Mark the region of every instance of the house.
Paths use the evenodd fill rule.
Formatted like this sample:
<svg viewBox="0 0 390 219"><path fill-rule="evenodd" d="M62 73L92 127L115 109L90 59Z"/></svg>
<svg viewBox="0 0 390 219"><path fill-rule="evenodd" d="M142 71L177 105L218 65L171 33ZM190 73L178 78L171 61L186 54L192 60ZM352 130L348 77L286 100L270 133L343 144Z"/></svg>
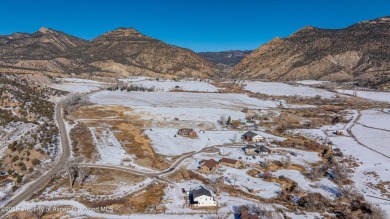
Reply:
<svg viewBox="0 0 390 219"><path fill-rule="evenodd" d="M219 163L213 159L209 159L211 160L204 160L200 161L200 165L199 170L201 173L210 173L215 170L215 169L219 167Z"/></svg>
<svg viewBox="0 0 390 219"><path fill-rule="evenodd" d="M211 192L203 187L204 186L200 186L200 188L193 190L190 191L189 196L189 202L191 207L216 207L217 205L217 203L212 196Z"/></svg>
<svg viewBox="0 0 390 219"><path fill-rule="evenodd" d="M263 145L261 145L258 150L258 153L261 155L267 155L272 151L270 149Z"/></svg>
<svg viewBox="0 0 390 219"><path fill-rule="evenodd" d="M257 147L254 145L246 145L244 149L245 150L245 154L248 155L256 155L258 154Z"/></svg>
<svg viewBox="0 0 390 219"><path fill-rule="evenodd" d="M223 158L220 160L220 164L231 167L238 168L241 166L242 166L242 162L238 160L227 158Z"/></svg>
<svg viewBox="0 0 390 219"><path fill-rule="evenodd" d="M260 217L258 215L254 214L241 214L240 217L240 219L260 219Z"/></svg>
<svg viewBox="0 0 390 219"><path fill-rule="evenodd" d="M242 137L244 140L256 142L263 141L264 139L264 137L263 137L258 134L251 131L250 131L246 132L246 133L242 135Z"/></svg>
<svg viewBox="0 0 390 219"><path fill-rule="evenodd" d="M197 135L195 131L193 129L189 128L183 128L179 129L177 134L184 136L192 137L196 137Z"/></svg>

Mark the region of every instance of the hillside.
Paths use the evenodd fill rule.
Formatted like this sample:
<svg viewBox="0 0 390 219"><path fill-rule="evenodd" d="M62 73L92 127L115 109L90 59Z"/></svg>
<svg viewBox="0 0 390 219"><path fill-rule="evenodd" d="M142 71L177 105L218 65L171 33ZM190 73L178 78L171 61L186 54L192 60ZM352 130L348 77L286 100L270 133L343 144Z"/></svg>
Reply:
<svg viewBox="0 0 390 219"><path fill-rule="evenodd" d="M204 59L192 51L167 44L163 42L144 35L133 29L129 28L119 28L115 30L104 34L96 38L91 41L87 41L67 34L62 32L46 28L42 28L33 34L23 33L16 33L6 36L0 36L0 73L36 73L43 72L49 74L79 74L101 76L114 78L132 75L146 75L160 77L171 77L175 76L184 77L210 77L219 72L219 66Z"/></svg>
<svg viewBox="0 0 390 219"><path fill-rule="evenodd" d="M204 58L208 60L217 64L229 66L233 66L237 64L245 57L253 51L251 50L228 50L230 51L212 52L199 52L198 54Z"/></svg>
<svg viewBox="0 0 390 219"><path fill-rule="evenodd" d="M374 20L358 23L343 29L323 29L312 27L306 27L286 38L276 38L264 45L254 51L235 66L230 75L232 77L238 78L261 79L277 81L292 80L315 79L337 81L350 81L354 80L358 81L360 85L372 87L389 87L390 77L390 41L388 40L390 36L390 17L385 17Z"/></svg>

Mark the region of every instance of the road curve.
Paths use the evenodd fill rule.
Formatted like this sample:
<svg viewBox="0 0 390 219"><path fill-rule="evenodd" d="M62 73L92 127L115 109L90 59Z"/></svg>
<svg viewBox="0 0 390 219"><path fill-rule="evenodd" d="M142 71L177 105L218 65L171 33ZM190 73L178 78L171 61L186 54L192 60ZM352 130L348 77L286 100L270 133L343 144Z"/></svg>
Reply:
<svg viewBox="0 0 390 219"><path fill-rule="evenodd" d="M29 188L27 188L12 198L13 199L3 207L0 212L0 217L4 218L4 215L8 212L7 209L14 207L21 202L26 199L30 197L37 191L47 186L47 185L51 180L54 175L63 169L69 157L70 153L70 147L68 138L64 122L62 116L62 105L59 103L56 105L55 118L59 127L61 142L62 148L62 152L59 160L54 165L52 169L40 177L34 182L29 185L24 185Z"/></svg>
<svg viewBox="0 0 390 219"><path fill-rule="evenodd" d="M76 165L93 168L109 169L121 171L130 173L132 174L146 176L151 177L155 177L169 173L173 171L186 159L193 156L194 155L200 153L216 153L220 151L219 149L214 146L209 146L211 147L206 147L198 151L187 154L178 159L172 166L165 170L157 172L148 172L136 170L130 168L125 166L110 165L104 164L100 164L80 163Z"/></svg>

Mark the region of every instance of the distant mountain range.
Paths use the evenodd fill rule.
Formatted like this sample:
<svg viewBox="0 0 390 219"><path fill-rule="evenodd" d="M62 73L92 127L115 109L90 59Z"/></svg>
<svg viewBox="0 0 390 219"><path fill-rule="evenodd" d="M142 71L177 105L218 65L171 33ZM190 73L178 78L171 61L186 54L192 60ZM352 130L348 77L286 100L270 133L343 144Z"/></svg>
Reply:
<svg viewBox="0 0 390 219"><path fill-rule="evenodd" d="M134 29L128 28L119 28L115 30L104 34L90 41L85 40L57 31L43 27L38 31L32 34L24 33L16 33L6 36L0 36L0 72L7 73L11 72L18 73L43 73L55 75L58 74L81 74L108 77L126 77L130 75L146 75L156 77L212 77L221 71L220 67L214 63L206 60L190 50L170 45L163 42L144 35Z"/></svg>
<svg viewBox="0 0 390 219"><path fill-rule="evenodd" d="M41 73L54 75L69 74L118 78L133 75L143 75L155 77L193 77L210 78L222 75L233 78L279 81L313 79L339 81L358 81L360 85L378 88L390 88L390 17L384 17L373 20L361 22L343 29L323 29L312 27L306 27L286 38L276 38L253 51L242 51L236 50L217 52L202 52L197 54L190 50L167 44L159 40L146 36L132 28L120 28L106 33L90 41L84 40L59 31L43 28L33 34L23 33L16 33L5 36L0 36L0 73Z"/></svg>
<svg viewBox="0 0 390 219"><path fill-rule="evenodd" d="M199 52L198 54L204 58L210 61L220 65L233 66L239 63L241 60L252 52L252 50L228 50L230 51L212 52Z"/></svg>
<svg viewBox="0 0 390 219"><path fill-rule="evenodd" d="M286 38L275 38L268 43L255 50L236 65L230 74L230 77L236 78L257 79L278 81L291 80L313 79L339 81L358 81L362 86L390 88L390 16L377 19L358 23L343 29L323 29L312 27L306 27Z"/></svg>

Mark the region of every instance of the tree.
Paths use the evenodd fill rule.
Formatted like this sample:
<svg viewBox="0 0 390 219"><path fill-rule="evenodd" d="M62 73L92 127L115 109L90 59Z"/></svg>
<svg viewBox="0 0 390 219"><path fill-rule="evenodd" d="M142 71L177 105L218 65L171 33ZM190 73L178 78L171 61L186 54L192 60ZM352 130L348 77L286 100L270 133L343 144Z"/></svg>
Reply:
<svg viewBox="0 0 390 219"><path fill-rule="evenodd" d="M233 186L233 188L235 188L237 180L238 180L238 175L236 174L232 174Z"/></svg>
<svg viewBox="0 0 390 219"><path fill-rule="evenodd" d="M35 158L31 161L34 166L38 164L39 164L39 160Z"/></svg>
<svg viewBox="0 0 390 219"><path fill-rule="evenodd" d="M226 118L223 114L220 118L220 121L219 121L221 125L227 124L226 123Z"/></svg>
<svg viewBox="0 0 390 219"><path fill-rule="evenodd" d="M230 125L231 123L231 117L229 116L227 121L226 124L226 125Z"/></svg>
<svg viewBox="0 0 390 219"><path fill-rule="evenodd" d="M79 167L79 169L78 174L81 181L83 183L85 179L89 176L90 172L90 168L88 167L83 166Z"/></svg>
<svg viewBox="0 0 390 219"><path fill-rule="evenodd" d="M89 99L89 97L80 93L72 93L68 95L60 102L66 107L69 106L73 106L77 104L87 103Z"/></svg>
<svg viewBox="0 0 390 219"><path fill-rule="evenodd" d="M234 144L237 140L237 136L236 132L233 136L233 140L232 138Z"/></svg>

